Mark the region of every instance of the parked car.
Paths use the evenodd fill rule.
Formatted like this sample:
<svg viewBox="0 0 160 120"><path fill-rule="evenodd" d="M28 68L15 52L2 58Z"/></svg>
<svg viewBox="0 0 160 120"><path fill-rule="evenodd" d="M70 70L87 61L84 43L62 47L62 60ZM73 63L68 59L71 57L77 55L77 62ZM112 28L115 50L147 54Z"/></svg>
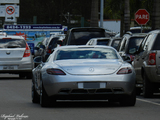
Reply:
<svg viewBox="0 0 160 120"><path fill-rule="evenodd" d="M122 57L127 57L129 58L128 61L130 63L134 60L135 54L135 53L138 49L142 41L146 35L146 33L137 33L133 34L125 34L122 39L121 43L119 45L118 49L117 49L119 53Z"/></svg>
<svg viewBox="0 0 160 120"><path fill-rule="evenodd" d="M39 42L36 46L35 48L34 46L34 57L39 56L41 56L42 55L44 51L44 46L45 48L48 42L49 38L50 37L46 37L41 41L43 42Z"/></svg>
<svg viewBox="0 0 160 120"><path fill-rule="evenodd" d="M34 58L34 61L40 65L33 69L32 74L33 72L32 85L32 103L40 103L42 107L49 106L51 102L53 106L56 104L56 100L85 100L100 99L105 100L109 99L109 101L118 101L121 105L134 106L136 101L135 80L135 72L131 64L124 62L118 53L113 47L107 46L88 46L84 45L80 46L64 46L55 48L55 50L50 56L45 63L41 63L41 57Z"/></svg>
<svg viewBox="0 0 160 120"><path fill-rule="evenodd" d="M98 45L105 45L109 46L111 43L111 38L109 37L101 37L99 38L93 38L89 40L86 44L87 45L95 45L93 46Z"/></svg>
<svg viewBox="0 0 160 120"><path fill-rule="evenodd" d="M130 32L135 33L147 33L151 31L151 27L141 27L143 28L139 27L131 27L130 30Z"/></svg>
<svg viewBox="0 0 160 120"><path fill-rule="evenodd" d="M63 45L86 45L87 42L92 38L107 37L108 35L105 30L105 29L97 27L81 27L77 28L72 28L68 30L65 38L63 42Z"/></svg>
<svg viewBox="0 0 160 120"><path fill-rule="evenodd" d="M133 66L136 72L136 78L137 94L140 94L141 90L142 87L143 89L143 96L146 97L152 97L154 92L159 92L160 84L160 48L160 30L157 30L149 32L141 44L139 50L135 53L138 55L136 55L134 60L132 63Z"/></svg>
<svg viewBox="0 0 160 120"><path fill-rule="evenodd" d="M32 55L29 47L24 38L20 36L16 36L7 35L3 36L0 36L0 54L1 52L0 59L0 73L10 73L19 74L19 77L23 77L32 78L32 69L34 68Z"/></svg>
<svg viewBox="0 0 160 120"><path fill-rule="evenodd" d="M35 51L36 49L37 56L42 56L44 62L45 61L46 61L49 56L53 51L55 48L61 44L65 37L65 35L63 34L55 34L57 35L53 35L50 37L43 40L45 41L41 41L43 42L37 47L36 47ZM58 41L61 41L59 44Z"/></svg>
<svg viewBox="0 0 160 120"><path fill-rule="evenodd" d="M117 38L105 37L101 37L99 38L93 38L88 41L86 45L93 45L91 46L100 45L105 45L114 47L116 50L121 40L121 38Z"/></svg>

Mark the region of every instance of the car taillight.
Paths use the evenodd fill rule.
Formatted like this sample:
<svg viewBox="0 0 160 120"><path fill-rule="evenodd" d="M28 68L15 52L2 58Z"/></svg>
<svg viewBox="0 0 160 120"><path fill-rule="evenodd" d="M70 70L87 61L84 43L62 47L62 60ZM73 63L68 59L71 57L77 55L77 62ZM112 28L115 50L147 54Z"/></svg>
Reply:
<svg viewBox="0 0 160 120"><path fill-rule="evenodd" d="M124 68L120 69L117 73L118 74L127 74L132 73L132 69L130 68Z"/></svg>
<svg viewBox="0 0 160 120"><path fill-rule="evenodd" d="M135 56L131 55L129 55L132 62L134 60Z"/></svg>
<svg viewBox="0 0 160 120"><path fill-rule="evenodd" d="M30 54L30 49L27 43L26 42L26 47L23 57L29 57L31 53Z"/></svg>
<svg viewBox="0 0 160 120"><path fill-rule="evenodd" d="M156 53L150 53L149 56L148 65L156 65Z"/></svg>
<svg viewBox="0 0 160 120"><path fill-rule="evenodd" d="M52 50L48 48L47 49L47 53L52 53Z"/></svg>
<svg viewBox="0 0 160 120"><path fill-rule="evenodd" d="M66 75L63 71L59 69L50 68L46 70L47 73L53 75Z"/></svg>

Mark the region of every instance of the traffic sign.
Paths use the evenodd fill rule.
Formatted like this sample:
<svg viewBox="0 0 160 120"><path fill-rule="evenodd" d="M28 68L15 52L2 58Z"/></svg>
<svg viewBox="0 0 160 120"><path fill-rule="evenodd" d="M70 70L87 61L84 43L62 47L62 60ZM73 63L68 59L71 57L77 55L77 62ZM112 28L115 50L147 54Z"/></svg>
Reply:
<svg viewBox="0 0 160 120"><path fill-rule="evenodd" d="M6 5L0 5L0 17L5 17L7 13L6 12L6 7L7 9ZM19 17L19 5L14 5L15 13L14 11L15 17ZM12 6L13 6L13 5L12 4ZM9 15L9 14L8 13L8 15Z"/></svg>
<svg viewBox="0 0 160 120"><path fill-rule="evenodd" d="M6 13L10 15L14 14L15 13L15 9L14 6L8 6L6 9Z"/></svg>
<svg viewBox="0 0 160 120"><path fill-rule="evenodd" d="M15 14L15 5L6 5L6 10L5 21L8 22L15 22L16 21Z"/></svg>
<svg viewBox="0 0 160 120"><path fill-rule="evenodd" d="M135 14L135 21L140 25L144 25L149 21L150 17L149 12L148 14L147 10L143 9L139 9Z"/></svg>

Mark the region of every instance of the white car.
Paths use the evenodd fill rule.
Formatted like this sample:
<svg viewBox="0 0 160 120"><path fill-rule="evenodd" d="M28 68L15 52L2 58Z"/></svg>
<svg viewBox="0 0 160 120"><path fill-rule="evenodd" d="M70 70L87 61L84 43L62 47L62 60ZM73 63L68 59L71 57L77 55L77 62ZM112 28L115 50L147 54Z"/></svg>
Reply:
<svg viewBox="0 0 160 120"><path fill-rule="evenodd" d="M51 105L49 103L55 104L56 100L65 100L65 99L69 100L80 99L80 100L85 99L99 99L108 100L112 101L112 100L120 102L121 105L125 105L134 106L136 101L135 82L135 72L131 64L124 61L123 60L118 53L113 47L107 46L89 46L84 45L80 46L64 46L55 48L54 52L49 56L48 60L43 64L40 56L35 58L33 62L40 63L37 67L33 69L32 88L32 103L40 103L42 107Z"/></svg>
<svg viewBox="0 0 160 120"><path fill-rule="evenodd" d="M93 38L88 41L86 45L93 45L91 46L100 45L111 46L115 48L117 51L118 46L120 43L122 39L123 38L117 37L112 37L114 38L108 37L102 37L98 38Z"/></svg>
<svg viewBox="0 0 160 120"><path fill-rule="evenodd" d="M32 78L32 69L34 68L32 55L29 47L27 43L23 37L19 36L5 35L6 36L2 36L4 35L0 36L0 73L10 73L19 74L19 77L24 78L24 77L31 78Z"/></svg>

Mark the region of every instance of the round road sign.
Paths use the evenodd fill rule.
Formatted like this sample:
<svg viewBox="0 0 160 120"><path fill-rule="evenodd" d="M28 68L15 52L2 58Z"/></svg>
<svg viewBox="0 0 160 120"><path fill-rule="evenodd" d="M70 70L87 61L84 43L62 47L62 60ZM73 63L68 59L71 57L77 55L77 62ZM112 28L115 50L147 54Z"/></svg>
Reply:
<svg viewBox="0 0 160 120"><path fill-rule="evenodd" d="M11 15L15 12L15 8L12 6L8 6L6 9L6 13L10 15Z"/></svg>

